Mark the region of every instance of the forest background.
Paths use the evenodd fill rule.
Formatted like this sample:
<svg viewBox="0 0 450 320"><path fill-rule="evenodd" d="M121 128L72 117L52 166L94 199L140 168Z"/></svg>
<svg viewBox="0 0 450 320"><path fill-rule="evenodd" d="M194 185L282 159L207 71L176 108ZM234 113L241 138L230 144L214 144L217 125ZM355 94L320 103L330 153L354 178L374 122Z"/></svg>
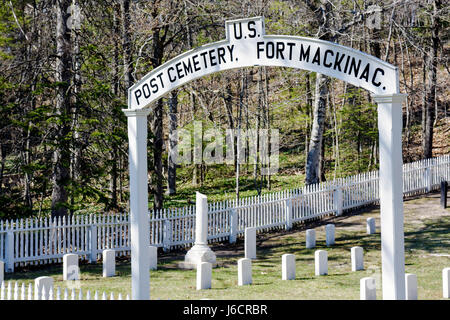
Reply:
<svg viewBox="0 0 450 320"><path fill-rule="evenodd" d="M339 43L378 57L399 67L401 92L408 94L403 110L403 162L409 162L450 153L449 80L449 4L442 0L380 1L357 0L339 1L288 1L153 0L147 1L1 0L0 10L0 219L127 211L128 203L128 153L127 120L122 110L127 108L127 89L148 72L181 53L204 44L224 39L224 21L233 19L257 16L265 16L266 33L312 37ZM378 139L376 107L368 92L345 83L316 73L287 68L251 67L213 74L194 81L174 91L154 104L149 117L148 158L150 208L160 208L193 204L196 190L205 193L210 200L231 199L287 189L378 169ZM174 133L178 127L193 131L194 121L201 121L203 130L213 127L223 129L279 129L279 171L275 176L261 175L261 164L177 164L168 156L177 143Z"/></svg>

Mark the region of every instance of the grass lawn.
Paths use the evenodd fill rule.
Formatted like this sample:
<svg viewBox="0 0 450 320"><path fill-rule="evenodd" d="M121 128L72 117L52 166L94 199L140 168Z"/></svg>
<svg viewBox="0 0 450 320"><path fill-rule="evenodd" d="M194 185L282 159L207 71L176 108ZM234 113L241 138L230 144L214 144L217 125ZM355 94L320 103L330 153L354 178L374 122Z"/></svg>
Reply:
<svg viewBox="0 0 450 320"><path fill-rule="evenodd" d="M359 280L370 275L376 278L377 298L381 300L381 261L379 223L379 207L374 207L355 212L348 212L340 217L333 217L303 225L298 225L289 231L280 230L257 235L257 259L252 261L253 271L253 285L241 287L237 286L237 260L243 257L243 238L239 239L235 245L221 244L212 246L222 267L213 269L212 289L196 291L196 270L179 270L176 264L184 258L185 250L163 254L161 252L157 271L151 271L151 299L267 299L359 299ZM442 299L442 269L450 266L450 209L443 210L439 205L439 193L434 193L419 198L407 200L404 204L405 218L405 252L406 272L416 274L418 278L418 299ZM95 265L81 264L81 287L85 293L87 290L120 293L124 295L131 293L130 261L126 259L117 262L117 276L112 278L102 278L102 267L101 262ZM54 276L56 286L66 287L65 283L62 279L62 265L49 266L31 267L27 270L19 270L12 274L5 274L5 280L10 280L28 283L38 276ZM291 253L296 255L296 279L291 281L281 281L281 256L285 253ZM323 249L328 251L329 265L329 275L319 277L314 275L314 250ZM350 249L354 246L364 247L364 261L365 271L351 272ZM325 244L325 226L328 222L336 225L336 245L327 248ZM317 245L316 249L305 249L305 228L316 228ZM366 235L365 220L369 217L375 217L377 222L377 233L373 235Z"/></svg>

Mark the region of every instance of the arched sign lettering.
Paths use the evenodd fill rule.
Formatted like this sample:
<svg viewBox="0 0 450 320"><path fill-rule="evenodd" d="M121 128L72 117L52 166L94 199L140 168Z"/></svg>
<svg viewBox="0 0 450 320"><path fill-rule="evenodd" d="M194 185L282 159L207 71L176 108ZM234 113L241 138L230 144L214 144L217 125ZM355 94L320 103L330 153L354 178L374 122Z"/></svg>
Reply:
<svg viewBox="0 0 450 320"><path fill-rule="evenodd" d="M203 76L217 72L237 68L255 66L268 66L291 67L316 72L345 81L356 86L361 87L375 94L393 94L399 92L397 68L377 58L354 49L330 42L316 39L295 36L275 35L265 35L264 17L235 20L226 22L226 39L221 41L205 45L186 52L167 62L150 72L129 89L128 109L141 109L146 107L151 103L177 87Z"/></svg>

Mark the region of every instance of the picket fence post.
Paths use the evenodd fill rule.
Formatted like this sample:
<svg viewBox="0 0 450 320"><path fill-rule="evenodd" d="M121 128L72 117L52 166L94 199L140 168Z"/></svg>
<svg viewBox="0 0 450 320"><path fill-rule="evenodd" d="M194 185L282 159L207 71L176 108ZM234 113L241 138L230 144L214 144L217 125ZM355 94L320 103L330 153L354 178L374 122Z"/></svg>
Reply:
<svg viewBox="0 0 450 320"><path fill-rule="evenodd" d="M431 167L426 167L425 170L425 177L426 189L427 193L431 192L432 186L432 182Z"/></svg>
<svg viewBox="0 0 450 320"><path fill-rule="evenodd" d="M334 195L333 200L334 198L334 203L335 215L338 216L342 215L343 209L343 197L342 188L340 187L336 187L336 188L334 191Z"/></svg>
<svg viewBox="0 0 450 320"><path fill-rule="evenodd" d="M6 272L14 272L14 234L12 230L8 230L6 236L6 252L5 256L6 260Z"/></svg>
<svg viewBox="0 0 450 320"><path fill-rule="evenodd" d="M230 232L229 243L235 243L237 238L237 210L234 208L232 208L230 212Z"/></svg>
<svg viewBox="0 0 450 320"><path fill-rule="evenodd" d="M292 229L292 202L290 198L284 201L285 213L285 219L286 223L285 225L285 229L288 230Z"/></svg>
<svg viewBox="0 0 450 320"><path fill-rule="evenodd" d="M164 252L168 252L170 249L171 244L172 240L172 224L170 220L171 219L166 219L165 221L164 219L163 230L163 250Z"/></svg>
<svg viewBox="0 0 450 320"><path fill-rule="evenodd" d="M90 243L90 255L89 262L95 264L97 261L97 226L95 225L91 225L90 228L90 239L89 237Z"/></svg>

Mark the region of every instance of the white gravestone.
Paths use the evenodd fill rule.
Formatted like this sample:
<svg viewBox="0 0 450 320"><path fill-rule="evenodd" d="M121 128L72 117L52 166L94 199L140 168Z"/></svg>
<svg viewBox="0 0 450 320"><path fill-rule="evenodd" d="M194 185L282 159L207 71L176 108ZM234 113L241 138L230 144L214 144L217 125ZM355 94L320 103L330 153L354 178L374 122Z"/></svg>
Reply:
<svg viewBox="0 0 450 320"><path fill-rule="evenodd" d="M335 225L333 224L328 224L325 226L326 236L326 245L329 246L334 245L335 243Z"/></svg>
<svg viewBox="0 0 450 320"><path fill-rule="evenodd" d="M282 280L295 280L296 274L296 272L295 255L291 254L283 254L282 257Z"/></svg>
<svg viewBox="0 0 450 320"><path fill-rule="evenodd" d="M355 271L364 270L363 252L363 248L361 247L356 246L351 248L351 259L352 271Z"/></svg>
<svg viewBox="0 0 450 320"><path fill-rule="evenodd" d="M367 230L367 234L375 234L376 232L376 223L375 218L371 217L373 218L367 218L366 223Z"/></svg>
<svg viewBox="0 0 450 320"><path fill-rule="evenodd" d="M405 274L405 294L406 300L417 300L418 298L417 286L418 286L417 280L417 276L414 274Z"/></svg>
<svg viewBox="0 0 450 320"><path fill-rule="evenodd" d="M310 229L306 230L306 248L311 249L311 248L315 248L316 242L316 237L315 230L313 229Z"/></svg>
<svg viewBox="0 0 450 320"><path fill-rule="evenodd" d="M208 262L202 262L198 264L197 269L196 286L197 290L208 289L212 288L211 287L212 277L212 264Z"/></svg>
<svg viewBox="0 0 450 320"><path fill-rule="evenodd" d="M256 259L256 228L250 227L246 228L245 229L245 241L244 239L245 245L245 258L252 259Z"/></svg>
<svg viewBox="0 0 450 320"><path fill-rule="evenodd" d="M63 257L63 280L79 280L79 272L78 259L78 255L76 254L65 254Z"/></svg>
<svg viewBox="0 0 450 320"><path fill-rule="evenodd" d="M207 196L197 192L196 195L196 222L195 229L196 233L194 246L187 252L184 262L180 263L180 267L188 269L192 269L197 268L198 263L205 262L210 262L213 266L216 265L216 256L214 252L209 248L207 243L208 227L208 213Z"/></svg>
<svg viewBox="0 0 450 320"><path fill-rule="evenodd" d="M315 275L318 276L323 275L327 275L328 273L328 260L327 251L323 250L319 250L315 251Z"/></svg>
<svg viewBox="0 0 450 320"><path fill-rule="evenodd" d="M157 270L157 258L158 260L157 251L157 247L153 246L149 246L149 250L150 270Z"/></svg>
<svg viewBox="0 0 450 320"><path fill-rule="evenodd" d="M115 275L115 250L109 249L107 249L103 251L103 277L114 277Z"/></svg>
<svg viewBox="0 0 450 320"><path fill-rule="evenodd" d="M238 285L240 286L252 284L252 266L251 259L246 258L242 258L238 260Z"/></svg>
<svg viewBox="0 0 450 320"><path fill-rule="evenodd" d="M46 301L48 299L50 294L50 290L53 290L53 285L54 281L52 277L42 276L44 277L39 277L35 279L34 284L35 284L34 289L34 299L37 300L42 300L42 292L44 291L44 297L43 297Z"/></svg>
<svg viewBox="0 0 450 320"><path fill-rule="evenodd" d="M442 272L443 286L443 298L450 298L450 268L444 268Z"/></svg>
<svg viewBox="0 0 450 320"><path fill-rule="evenodd" d="M360 280L360 300L376 300L376 283L375 278L371 277L365 277Z"/></svg>
<svg viewBox="0 0 450 320"><path fill-rule="evenodd" d="M0 287L3 282L4 280L4 262L0 260Z"/></svg>

